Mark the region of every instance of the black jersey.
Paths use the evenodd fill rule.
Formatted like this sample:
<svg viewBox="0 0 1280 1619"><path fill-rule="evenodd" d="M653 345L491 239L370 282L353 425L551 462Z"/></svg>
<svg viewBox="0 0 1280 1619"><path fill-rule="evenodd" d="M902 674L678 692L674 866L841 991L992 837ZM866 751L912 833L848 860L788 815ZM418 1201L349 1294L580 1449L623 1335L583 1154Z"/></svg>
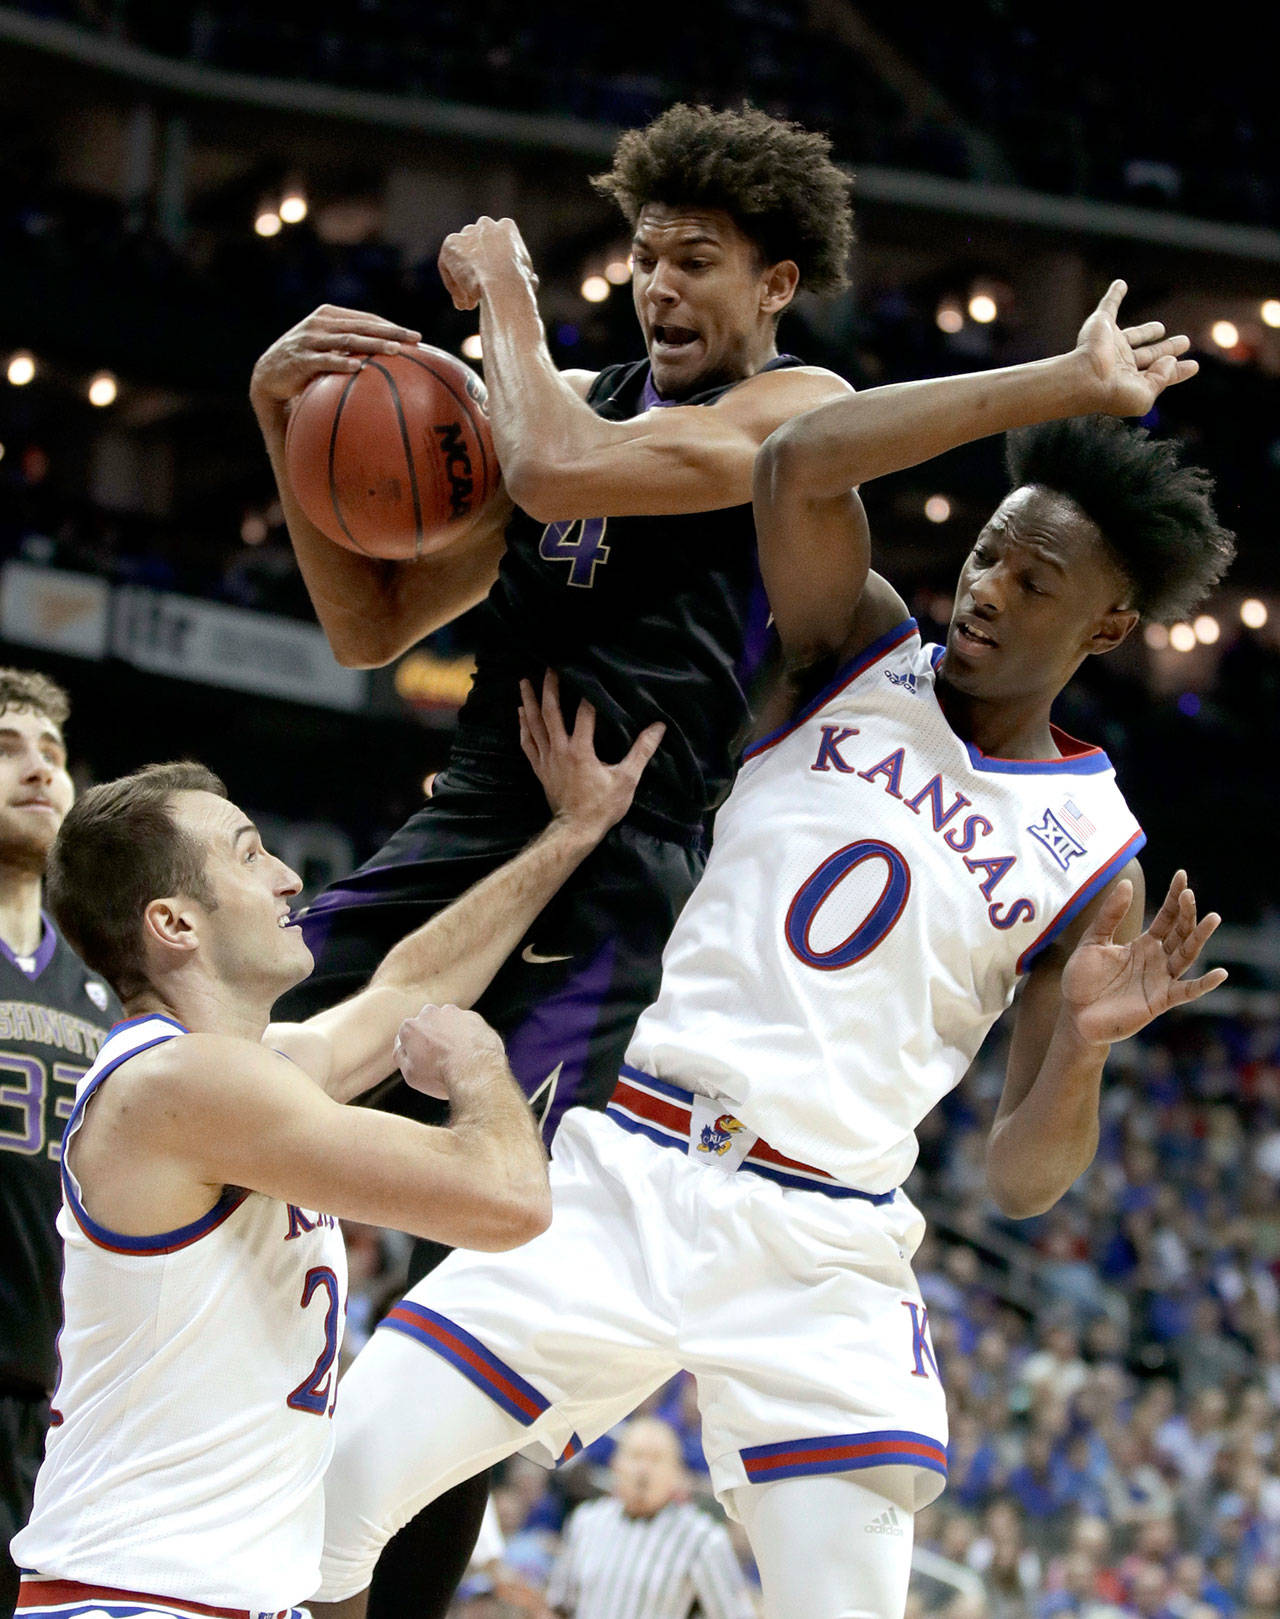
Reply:
<svg viewBox="0 0 1280 1619"><path fill-rule="evenodd" d="M585 518L542 524L517 509L508 527L506 552L486 607L474 686L459 718L452 756L497 780L539 791L519 749L517 717L519 677L539 682L547 666L559 671L568 715L577 697L587 697L597 710L597 745L605 758L620 758L642 727L659 718L668 724L664 743L640 781L631 819L663 835L697 828L727 791L747 724L749 687L769 649L772 631L758 567L751 506L745 505L692 515ZM605 420L624 421L662 402L653 391L647 361L607 368L594 379L586 401ZM732 384L695 395L681 404L710 405ZM783 355L764 369L792 368L803 362Z"/></svg>
<svg viewBox="0 0 1280 1619"><path fill-rule="evenodd" d="M50 1392L56 1379L55 1340L60 1324L61 1242L54 1224L61 1202L59 1167L62 1135L80 1075L91 1065L110 1027L123 1016L118 1001L105 983L86 968L46 918L40 947L27 973L0 940L0 1386Z"/></svg>

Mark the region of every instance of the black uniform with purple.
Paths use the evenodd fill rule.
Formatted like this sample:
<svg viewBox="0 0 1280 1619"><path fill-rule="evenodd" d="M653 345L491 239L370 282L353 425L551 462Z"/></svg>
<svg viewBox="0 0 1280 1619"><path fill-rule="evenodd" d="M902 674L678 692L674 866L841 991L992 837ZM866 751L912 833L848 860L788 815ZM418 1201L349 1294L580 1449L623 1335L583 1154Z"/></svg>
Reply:
<svg viewBox="0 0 1280 1619"><path fill-rule="evenodd" d="M370 862L320 895L302 914L303 933L317 960L316 974L279 1011L299 1017L359 988L391 945L523 847L548 819L543 792L520 749L517 716L521 676L539 686L545 668L558 670L566 716L584 696L597 708L596 746L605 759L619 759L642 728L658 718L668 725L664 741L640 783L632 809L553 898L476 1007L504 1037L513 1071L546 1120L548 1139L568 1105L605 1106L637 1016L656 995L665 940L702 869L707 817L727 792L748 718L748 693L771 640L749 505L694 515L596 518L541 524L517 510L507 531L507 551L486 607L474 685L460 716L448 766L437 778L433 797ZM606 369L593 382L587 401L605 420L625 420L661 403L644 362ZM681 403L710 404L728 390L717 387ZM771 369L802 363L784 355Z"/></svg>
<svg viewBox="0 0 1280 1619"><path fill-rule="evenodd" d="M60 1159L62 1137L80 1075L91 1065L111 1025L123 1015L114 993L79 960L45 917L39 947L32 958L18 958L0 939L0 1616L10 1612L17 1595L17 1574L8 1558L8 1541L25 1524L31 1508L35 1476L42 1459L50 1396L57 1376L56 1339L61 1322L62 1247L55 1223L61 1204Z"/></svg>

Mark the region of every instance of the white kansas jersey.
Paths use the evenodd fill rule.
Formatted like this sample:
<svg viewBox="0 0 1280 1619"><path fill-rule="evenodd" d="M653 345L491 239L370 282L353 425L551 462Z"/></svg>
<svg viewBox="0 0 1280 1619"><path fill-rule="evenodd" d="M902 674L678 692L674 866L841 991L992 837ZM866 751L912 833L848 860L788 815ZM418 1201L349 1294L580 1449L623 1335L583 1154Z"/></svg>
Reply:
<svg viewBox="0 0 1280 1619"><path fill-rule="evenodd" d="M916 1125L962 1077L991 1025L1013 997L1019 974L1145 843L1103 752L1054 733L1062 756L1036 761L989 758L950 729L934 692L939 647L922 648L914 621L908 619L859 655L792 723L751 750L719 815L709 864L667 943L659 998L641 1017L627 1055L628 1065L726 1102L726 1110L779 1151L872 1194L899 1186L916 1161Z"/></svg>
<svg viewBox="0 0 1280 1619"><path fill-rule="evenodd" d="M229 1187L207 1215L178 1230L141 1238L112 1233L91 1217L73 1172L75 1135L94 1094L130 1057L188 1032L167 1018L149 1015L116 1026L81 1082L63 1143L63 1208L57 1220L65 1248L60 1376L30 1524L12 1542L15 1563L39 1575L270 1614L304 1600L316 1586L323 1535L322 1477L331 1453L339 1342L345 1309L346 1265L341 1232L333 1218Z"/></svg>

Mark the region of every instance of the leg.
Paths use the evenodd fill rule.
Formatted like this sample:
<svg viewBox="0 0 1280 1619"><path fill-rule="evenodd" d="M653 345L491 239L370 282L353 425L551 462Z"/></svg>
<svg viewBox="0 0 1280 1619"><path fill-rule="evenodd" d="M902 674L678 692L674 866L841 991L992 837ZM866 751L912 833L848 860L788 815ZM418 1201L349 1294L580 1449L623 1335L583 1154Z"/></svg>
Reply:
<svg viewBox="0 0 1280 1619"><path fill-rule="evenodd" d="M0 1619L11 1619L19 1593L19 1572L9 1554L9 1541L27 1522L31 1512L35 1480L42 1459L49 1412L47 1400L0 1395Z"/></svg>
<svg viewBox="0 0 1280 1619"><path fill-rule="evenodd" d="M437 1497L389 1540L377 1564L370 1590L361 1597L373 1619L443 1619L462 1580L478 1538L489 1493L490 1469L486 1468ZM339 1604L331 1611L341 1619L364 1619L365 1607L347 1609ZM318 1619L330 1609L312 1606Z"/></svg>
<svg viewBox="0 0 1280 1619"><path fill-rule="evenodd" d="M765 1613L769 1619L902 1619L906 1605L913 1539L914 1517L884 1496L847 1474L799 1477L736 1489L732 1502L745 1528L761 1574Z"/></svg>
<svg viewBox="0 0 1280 1619"><path fill-rule="evenodd" d="M396 1332L376 1332L343 1381L336 1419L336 1452L326 1477L326 1540L321 1591L326 1601L313 1611L360 1615L376 1559L386 1541L431 1499L529 1443L530 1429L507 1414L444 1360Z"/></svg>

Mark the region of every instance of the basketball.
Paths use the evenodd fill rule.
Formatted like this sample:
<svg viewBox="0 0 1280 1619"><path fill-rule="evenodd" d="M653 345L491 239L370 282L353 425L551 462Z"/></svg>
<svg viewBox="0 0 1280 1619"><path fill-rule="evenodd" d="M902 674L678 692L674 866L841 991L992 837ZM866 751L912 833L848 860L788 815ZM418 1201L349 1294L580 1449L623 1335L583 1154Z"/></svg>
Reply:
<svg viewBox="0 0 1280 1619"><path fill-rule="evenodd" d="M308 519L331 540L357 553L389 560L414 560L466 523L495 492L500 476L486 412L486 391L482 381L465 363L439 348L419 344L415 352L368 357L356 373L319 375L304 390L290 416L285 443L289 481Z"/></svg>

